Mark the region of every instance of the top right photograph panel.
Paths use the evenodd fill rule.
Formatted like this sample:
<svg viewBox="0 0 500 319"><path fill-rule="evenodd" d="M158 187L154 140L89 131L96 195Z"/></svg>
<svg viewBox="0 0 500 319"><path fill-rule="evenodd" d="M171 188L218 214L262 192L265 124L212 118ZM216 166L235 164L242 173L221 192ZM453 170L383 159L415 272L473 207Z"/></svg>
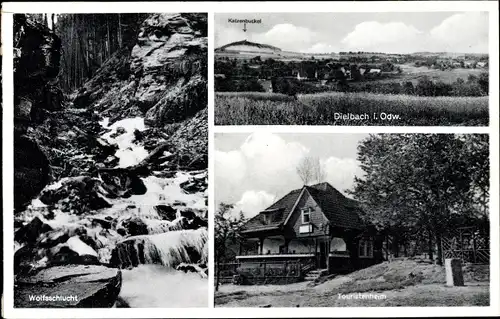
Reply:
<svg viewBox="0 0 500 319"><path fill-rule="evenodd" d="M332 13L227 13L215 14L214 73L215 97L215 125L282 125L405 126L489 126L489 65L488 12L351 12Z"/></svg>

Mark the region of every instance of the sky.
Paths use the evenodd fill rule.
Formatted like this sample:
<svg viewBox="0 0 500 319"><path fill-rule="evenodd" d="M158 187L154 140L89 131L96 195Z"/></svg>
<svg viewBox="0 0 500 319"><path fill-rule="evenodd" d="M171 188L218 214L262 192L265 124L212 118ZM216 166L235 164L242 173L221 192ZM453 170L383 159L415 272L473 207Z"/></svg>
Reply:
<svg viewBox="0 0 500 319"><path fill-rule="evenodd" d="M352 188L355 176L362 176L363 172L360 168L356 159L357 155L357 147L360 141L369 136L365 134L321 134L313 133L291 134L280 134L264 132L256 132L251 134L241 133L215 133L215 199L217 207L222 202L235 205L234 212L235 216L242 210L247 217L252 217L292 190L301 188L303 184L296 172L297 165L304 156L318 157L326 173L326 181L338 190L345 194L345 190Z"/></svg>
<svg viewBox="0 0 500 319"><path fill-rule="evenodd" d="M407 53L427 51L432 52L479 53L488 53L488 35L489 25L487 12L422 12L340 13L223 13L215 14L215 48L232 42L244 40L276 46L287 51L310 53L325 53L345 51L361 51L395 53ZM262 24L247 24L247 31L243 33L243 24L229 23L227 18L242 19L262 19Z"/></svg>

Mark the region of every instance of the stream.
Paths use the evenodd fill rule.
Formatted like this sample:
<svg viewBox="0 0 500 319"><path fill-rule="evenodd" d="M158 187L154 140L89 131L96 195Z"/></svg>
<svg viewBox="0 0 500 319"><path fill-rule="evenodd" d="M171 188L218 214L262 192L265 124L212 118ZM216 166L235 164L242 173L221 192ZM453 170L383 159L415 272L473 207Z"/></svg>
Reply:
<svg viewBox="0 0 500 319"><path fill-rule="evenodd" d="M206 211L206 200L207 192L186 193L179 185L193 178L207 178L207 171L178 171L171 177L162 177L161 172L152 172L153 175L141 178L147 190L143 195L132 195L127 198L105 198L112 206L87 214L75 214L54 209L52 219L45 218L41 212L48 209L37 197L23 214L24 221L30 221L36 216L56 230L73 232L84 227L87 235L93 238L100 248L96 251L81 241L75 236L70 238L65 244L80 254L97 256L102 263L109 263L112 257L112 251L116 247L117 255L122 265L132 264L131 260L142 260L137 267L122 267L122 287L118 298L129 307L207 307L208 281L202 274L195 272L183 272L174 268L182 263L189 264L199 262L207 264L208 254L208 234L206 228L186 229L182 226L185 219L177 209L176 218L171 221L163 219L154 207L158 205L167 205L174 208L191 209L196 212ZM115 156L119 159L116 168L126 168L137 164L149 155L142 145L134 144L134 130L142 131L146 129L143 117L121 119L109 126L109 119L105 118L99 123L105 132L100 137L110 143L118 146ZM104 227L94 220L113 220L119 225L133 218L138 218L147 225L147 234L128 236L121 236L115 229ZM65 178L47 186L46 189L56 189L62 186ZM37 261L37 267L44 267L49 258L43 257ZM191 261L193 254L202 258ZM15 251L23 246L16 242ZM127 245L119 243L132 243Z"/></svg>

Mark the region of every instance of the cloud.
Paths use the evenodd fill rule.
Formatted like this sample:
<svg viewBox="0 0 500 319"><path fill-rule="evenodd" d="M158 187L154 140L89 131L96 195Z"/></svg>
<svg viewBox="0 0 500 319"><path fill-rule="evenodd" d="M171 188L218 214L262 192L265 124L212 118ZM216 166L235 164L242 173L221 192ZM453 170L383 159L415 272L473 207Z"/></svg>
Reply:
<svg viewBox="0 0 500 319"><path fill-rule="evenodd" d="M400 51L405 48L405 45L415 43L415 41L423 33L413 26L400 22L381 23L376 21L365 21L355 26L354 30L345 36L341 42L347 49L355 51L374 51L379 52Z"/></svg>
<svg viewBox="0 0 500 319"><path fill-rule="evenodd" d="M216 48L230 43L243 40L247 38L247 34L246 34L240 29L238 29L234 27L227 27L223 25L217 25L217 32L215 32L214 36L214 40L215 46Z"/></svg>
<svg viewBox="0 0 500 319"><path fill-rule="evenodd" d="M345 190L353 188L354 176L361 177L364 173L360 167L358 162L354 159L346 158L329 157L326 159L321 159L320 162L326 174L326 181L330 183L334 187L345 194Z"/></svg>
<svg viewBox="0 0 500 319"><path fill-rule="evenodd" d="M280 193L284 190L289 190L290 186L299 184L300 180L296 173L296 167L299 162L310 150L298 142L287 142L277 135L265 132L257 132L248 136L238 150L227 152L215 151L215 167L216 189L217 201L222 201L233 203L241 198L241 189L247 189L266 190L272 194L276 194Z"/></svg>
<svg viewBox="0 0 500 319"><path fill-rule="evenodd" d="M339 48L333 45L327 43L321 42L317 43L306 49L301 51L303 53L327 53L338 52Z"/></svg>
<svg viewBox="0 0 500 319"><path fill-rule="evenodd" d="M217 197L222 201L231 201L235 198L230 197L236 185L241 184L246 174L246 162L241 152L237 151L224 152L215 150L215 178L217 182L216 192L218 195Z"/></svg>
<svg viewBox="0 0 500 319"><path fill-rule="evenodd" d="M318 36L316 32L304 27L297 26L287 23L285 24L279 24L275 25L268 31L264 33L256 34L252 37L254 41L279 47L283 50L294 51L300 51L306 46L308 46L315 42Z"/></svg>
<svg viewBox="0 0 500 319"><path fill-rule="evenodd" d="M463 13L455 14L444 20L442 23L435 27L429 32L433 42L440 45L440 51L471 52L488 52L488 33L489 29L488 14L484 12L465 12ZM460 48L458 51L456 47Z"/></svg>
<svg viewBox="0 0 500 319"><path fill-rule="evenodd" d="M400 22L393 22L383 23L375 21L367 21L360 23L354 27L354 30L349 33L342 39L341 43L345 46L344 50L351 51L398 52L420 52L424 51L439 52L448 52L471 53L488 52L488 36L489 26L487 13L479 12L466 12L455 14L443 20L440 24L428 31L424 32L411 25Z"/></svg>
<svg viewBox="0 0 500 319"><path fill-rule="evenodd" d="M317 41L318 35L314 32L307 28L293 25L293 24L286 23L284 24L277 24L267 31L258 33L245 33L239 28L233 26L229 27L222 25L218 25L214 37L216 47L246 39L246 40L259 43L272 45L286 51L301 51L306 46L311 46Z"/></svg>
<svg viewBox="0 0 500 319"><path fill-rule="evenodd" d="M297 165L305 156L309 156L311 152L309 148L298 142L285 141L281 136L265 132L255 132L247 137L238 149L226 152L220 151L215 151L215 185L216 203L224 202L230 204L235 204L234 212L235 216L242 210L248 218L269 206L275 201L294 189L300 188L303 184L296 171ZM360 177L363 173L355 159L331 156L320 158L320 162L326 173L326 181L341 192L352 188L355 174Z"/></svg>
<svg viewBox="0 0 500 319"><path fill-rule="evenodd" d="M241 210L247 218L251 218L261 211L270 206L274 201L276 199L275 196L268 193L264 191L257 191L252 190L244 192L240 200L236 203L233 211L233 215L237 216Z"/></svg>

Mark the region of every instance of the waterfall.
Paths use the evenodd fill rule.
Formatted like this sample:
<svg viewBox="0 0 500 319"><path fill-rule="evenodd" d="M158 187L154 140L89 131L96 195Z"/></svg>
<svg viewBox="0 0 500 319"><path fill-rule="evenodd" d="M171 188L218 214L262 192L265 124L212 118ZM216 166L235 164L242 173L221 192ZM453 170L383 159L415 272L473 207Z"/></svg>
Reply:
<svg viewBox="0 0 500 319"><path fill-rule="evenodd" d="M165 233L150 235L142 235L130 237L118 243L116 247L117 259L112 262L117 263L123 268L133 266L137 266L140 264L161 264L169 268L174 268L181 263L196 263L206 257L208 231L204 228L193 230L170 231Z"/></svg>
<svg viewBox="0 0 500 319"><path fill-rule="evenodd" d="M147 157L148 153L143 146L140 146L133 143L135 137L134 130L142 131L146 130L143 117L138 117L134 118L127 118L116 122L109 126L109 119L106 118L99 123L106 129L110 129L112 130L101 137L111 144L115 144L118 145L118 149L114 155L119 159L119 163L117 167L123 168L135 165ZM125 133L119 135L114 137L118 128L125 128Z"/></svg>
<svg viewBox="0 0 500 319"><path fill-rule="evenodd" d="M172 221L168 221L157 219L147 219L143 220L146 224L148 228L148 233L151 234L158 234L165 233L171 231L178 231L183 229L183 224L185 223L185 219L183 218L178 218Z"/></svg>

